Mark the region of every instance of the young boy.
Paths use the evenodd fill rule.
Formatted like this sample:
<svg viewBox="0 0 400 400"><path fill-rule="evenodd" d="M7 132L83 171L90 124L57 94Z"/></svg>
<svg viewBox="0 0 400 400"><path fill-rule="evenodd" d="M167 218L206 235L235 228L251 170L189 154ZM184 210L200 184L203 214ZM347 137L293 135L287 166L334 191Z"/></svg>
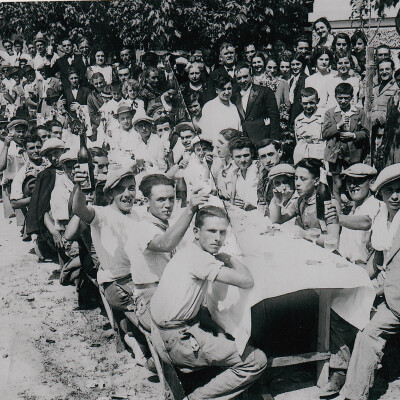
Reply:
<svg viewBox="0 0 400 400"><path fill-rule="evenodd" d="M137 305L142 304L137 309L137 316L144 328L150 331L151 324L149 303L152 296L166 266L185 234L199 205L203 205L209 199L207 194L196 193L192 196L188 205L174 224L170 227L169 222L174 208L175 198L175 186L174 181L161 174L152 174L144 177L139 187L145 198L147 206L147 211L138 225L139 236L135 237L130 236L127 242L126 251L131 260L131 265L135 267L131 269L132 279L135 285L135 301Z"/></svg>
<svg viewBox="0 0 400 400"><path fill-rule="evenodd" d="M369 132L367 128L366 116L363 110L351 104L354 92L352 86L348 83L340 83L335 89L335 96L338 106L326 110L322 131L322 137L326 142L325 159L329 164L329 169L333 176L333 190L335 198L340 202L340 196L339 191L341 186L340 173L345 169L356 163L362 162L368 153L369 147Z"/></svg>
<svg viewBox="0 0 400 400"><path fill-rule="evenodd" d="M318 96L318 92L313 88L309 87L301 90L301 100L303 111L295 120L294 126L295 130L296 146L293 155L294 165L304 158L314 158L322 160L324 159L325 142L322 138L323 110L318 108L319 99Z"/></svg>
<svg viewBox="0 0 400 400"><path fill-rule="evenodd" d="M224 369L219 375L189 395L192 399L234 398L249 387L260 377L266 366L266 356L262 351L247 345L242 356L239 355L234 341L227 338L226 334L212 321L207 311L203 306L209 285L216 281L246 289L252 287L254 283L250 272L239 260L227 254L219 253L226 236L228 225L228 218L223 209L212 206L207 206L200 209L196 214L194 231L195 241L177 252L165 268L157 289L151 300L151 313L154 323L153 342L160 356L166 361L171 360L176 367L186 372L213 366L217 366ZM214 331L202 327L214 323Z"/></svg>

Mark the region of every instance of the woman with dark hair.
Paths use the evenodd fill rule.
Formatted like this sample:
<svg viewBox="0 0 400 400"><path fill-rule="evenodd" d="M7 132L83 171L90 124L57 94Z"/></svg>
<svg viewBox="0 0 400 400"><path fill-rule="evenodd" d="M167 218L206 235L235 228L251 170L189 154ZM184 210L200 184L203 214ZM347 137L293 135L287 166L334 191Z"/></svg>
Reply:
<svg viewBox="0 0 400 400"><path fill-rule="evenodd" d="M280 58L279 63L279 72L280 78L286 81L288 83L292 75L291 74L291 63L292 57L287 55L284 55Z"/></svg>
<svg viewBox="0 0 400 400"><path fill-rule="evenodd" d="M105 51L99 48L94 54L95 60L95 64L90 66L87 71L87 77L89 81L90 81L94 73L98 72L102 73L103 76L107 85L110 85L112 81L112 68L110 65L106 65L106 55Z"/></svg>
<svg viewBox="0 0 400 400"><path fill-rule="evenodd" d="M205 105L205 95L207 88L207 82L202 79L202 72L204 68L204 64L197 62L192 63L188 63L185 69L188 75L188 81L184 82L181 86L181 90L184 97L185 97L192 93L198 93L201 106Z"/></svg>
<svg viewBox="0 0 400 400"><path fill-rule="evenodd" d="M316 70L317 71L305 80L305 87L313 87L318 93L320 102L319 103L319 108L329 108L335 106L336 102L334 98L330 98L329 94L334 75L332 74L331 69L333 58L332 52L327 47L316 47L312 55L311 61Z"/></svg>
<svg viewBox="0 0 400 400"><path fill-rule="evenodd" d="M325 17L321 17L315 21L313 25L313 29L317 34L319 36L319 40L315 47L324 47L331 48L333 43L334 37L331 32L331 26L329 22Z"/></svg>
<svg viewBox="0 0 400 400"><path fill-rule="evenodd" d="M232 93L232 79L228 76L222 76L221 74L215 84L217 95L215 99L209 101L204 105L200 122L202 129L202 137L206 138L214 142L217 138L220 131L229 128L241 130L241 123L240 116L236 107L231 101Z"/></svg>
<svg viewBox="0 0 400 400"><path fill-rule="evenodd" d="M359 71L356 72L362 73L365 71L366 59L366 55L367 39L363 32L361 30L357 30L353 35L351 38L352 52L353 56L357 57L359 67Z"/></svg>
<svg viewBox="0 0 400 400"><path fill-rule="evenodd" d="M278 192L274 192L274 197L270 204L270 217L272 222L281 224L295 217L299 235L308 240L315 240L313 229L319 230L321 234L315 243L324 246L324 240L327 235L334 236L338 241L339 237L339 226L335 217L326 220L320 220L317 218L316 205L316 199L317 187L319 183L321 171L324 167L322 161L311 158L304 158L296 165L295 180L295 185L299 198L290 207L285 209L285 213L281 213L281 208L282 200ZM332 199L332 203L340 213L340 208L336 200Z"/></svg>
<svg viewBox="0 0 400 400"><path fill-rule="evenodd" d="M356 69L354 70L359 70L358 61L356 57L352 55L351 54L351 42L350 38L346 33L340 32L335 36L333 41L332 48L333 52L342 57L347 56L351 57L354 65L352 68Z"/></svg>

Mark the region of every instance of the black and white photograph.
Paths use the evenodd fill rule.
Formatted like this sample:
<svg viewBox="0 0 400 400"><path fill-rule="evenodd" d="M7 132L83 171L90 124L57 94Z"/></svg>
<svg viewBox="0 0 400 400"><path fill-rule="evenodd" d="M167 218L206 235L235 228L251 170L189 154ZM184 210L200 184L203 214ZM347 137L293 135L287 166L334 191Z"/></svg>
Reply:
<svg viewBox="0 0 400 400"><path fill-rule="evenodd" d="M1 1L0 13L0 400L400 400L400 0L195 0Z"/></svg>

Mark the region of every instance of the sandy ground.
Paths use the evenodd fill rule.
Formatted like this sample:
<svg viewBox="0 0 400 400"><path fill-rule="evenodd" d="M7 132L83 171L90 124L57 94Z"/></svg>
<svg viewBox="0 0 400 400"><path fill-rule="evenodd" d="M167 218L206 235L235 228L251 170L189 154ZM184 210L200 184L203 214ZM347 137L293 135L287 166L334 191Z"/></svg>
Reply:
<svg viewBox="0 0 400 400"><path fill-rule="evenodd" d="M107 318L101 314L100 308L86 311L75 310L77 304L74 286L62 287L57 280L50 279L53 271L58 269L57 265L49 263L37 263L36 256L28 252L33 246L32 242L22 242L14 219L8 220L3 219L3 211L0 207L0 297L2 305L0 310L0 400L59 400L162 399L162 392L157 377L145 369L135 365L134 359L128 351L116 352L115 339L108 337ZM301 368L294 372L288 369L275 382L275 400L311 400L318 399L318 389L307 381L313 378L313 372L305 373ZM400 400L400 379L393 376L388 386L387 379L378 378L376 388L372 394L372 399L391 400Z"/></svg>

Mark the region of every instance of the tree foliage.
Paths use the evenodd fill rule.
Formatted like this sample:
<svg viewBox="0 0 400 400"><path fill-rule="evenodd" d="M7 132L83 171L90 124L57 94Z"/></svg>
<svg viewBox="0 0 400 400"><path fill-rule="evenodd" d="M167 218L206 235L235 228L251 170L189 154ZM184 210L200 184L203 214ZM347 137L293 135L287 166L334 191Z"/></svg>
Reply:
<svg viewBox="0 0 400 400"><path fill-rule="evenodd" d="M17 33L29 40L39 31L53 33L58 39L66 35L74 37L81 35L87 36L96 42L106 45L109 49L118 48L121 43L143 49L178 49L215 46L226 39L240 45L250 40L259 45L265 45L279 38L290 43L295 37L303 32L307 22L307 9L301 0L119 0L112 1L95 1L0 3L0 36L5 37Z"/></svg>

